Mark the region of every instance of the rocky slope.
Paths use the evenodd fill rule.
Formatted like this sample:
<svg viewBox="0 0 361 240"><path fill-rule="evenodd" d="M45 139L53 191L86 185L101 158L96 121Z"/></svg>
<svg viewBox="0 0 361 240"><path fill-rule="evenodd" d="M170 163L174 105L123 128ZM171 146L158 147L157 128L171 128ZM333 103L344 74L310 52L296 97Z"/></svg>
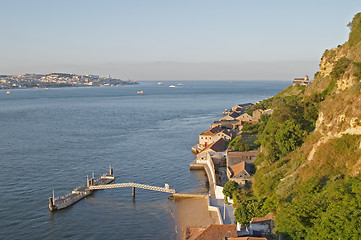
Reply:
<svg viewBox="0 0 361 240"><path fill-rule="evenodd" d="M298 86L288 88L273 98L265 101L262 105L270 105L274 110L272 116L261 123L258 129L260 135L259 142L263 151L256 159L257 171L253 180L252 188L248 192L238 194L238 203L235 214L246 223L250 217L260 217L272 210L276 216L276 231L291 239L359 239L361 232L356 226L360 226L361 206L361 184L361 13L357 13L349 25L351 31L347 42L335 48L325 51L320 61L320 71L315 74L314 81L305 88ZM256 207L248 211L243 201L254 201Z"/></svg>

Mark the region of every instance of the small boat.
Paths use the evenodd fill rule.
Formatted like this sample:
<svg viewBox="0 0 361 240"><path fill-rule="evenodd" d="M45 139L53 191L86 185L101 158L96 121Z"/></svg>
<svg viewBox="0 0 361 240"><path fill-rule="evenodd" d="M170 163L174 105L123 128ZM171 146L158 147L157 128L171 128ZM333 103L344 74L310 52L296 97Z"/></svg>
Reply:
<svg viewBox="0 0 361 240"><path fill-rule="evenodd" d="M175 88L177 86L172 85L168 86L171 88Z"/></svg>
<svg viewBox="0 0 361 240"><path fill-rule="evenodd" d="M144 91L138 91L137 94L144 94Z"/></svg>
<svg viewBox="0 0 361 240"><path fill-rule="evenodd" d="M164 84L162 82L158 82L159 87L160 86Z"/></svg>
<svg viewBox="0 0 361 240"><path fill-rule="evenodd" d="M10 91L7 91L6 94L10 94Z"/></svg>

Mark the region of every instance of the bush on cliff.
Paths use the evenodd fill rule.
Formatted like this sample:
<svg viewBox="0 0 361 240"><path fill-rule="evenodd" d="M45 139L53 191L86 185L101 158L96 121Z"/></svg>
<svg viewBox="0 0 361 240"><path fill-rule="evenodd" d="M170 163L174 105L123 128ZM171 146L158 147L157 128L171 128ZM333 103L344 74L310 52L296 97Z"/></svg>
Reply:
<svg viewBox="0 0 361 240"><path fill-rule="evenodd" d="M330 74L332 78L336 80L339 79L342 74L344 74L347 68L350 64L352 62L351 60L346 58L347 57L341 57L335 64Z"/></svg>

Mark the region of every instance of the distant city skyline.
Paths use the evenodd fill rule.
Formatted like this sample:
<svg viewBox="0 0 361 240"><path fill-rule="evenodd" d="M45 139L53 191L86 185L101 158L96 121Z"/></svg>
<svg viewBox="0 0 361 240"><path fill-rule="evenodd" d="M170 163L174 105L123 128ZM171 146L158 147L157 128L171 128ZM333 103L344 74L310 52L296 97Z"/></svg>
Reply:
<svg viewBox="0 0 361 240"><path fill-rule="evenodd" d="M295 77L302 77L307 74L313 80L313 74L320 69L318 65L323 52L347 41L349 32L347 25L356 13L361 11L359 0L331 1L322 0L318 1L243 1L239 0L225 1L202 0L168 1L161 0L117 1L49 1L41 0L27 1L15 0L13 1L0 1L1 50L0 59L0 74L15 74L60 72L80 74L93 74L140 81L147 80L291 80Z"/></svg>

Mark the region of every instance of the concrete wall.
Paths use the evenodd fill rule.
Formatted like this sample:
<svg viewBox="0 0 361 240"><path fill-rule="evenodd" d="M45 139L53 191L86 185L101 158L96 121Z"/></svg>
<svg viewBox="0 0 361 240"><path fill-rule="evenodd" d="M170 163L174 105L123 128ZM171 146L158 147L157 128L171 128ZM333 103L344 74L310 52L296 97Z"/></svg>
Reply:
<svg viewBox="0 0 361 240"><path fill-rule="evenodd" d="M209 189L211 194L214 195L215 195L216 182L215 169L213 162L209 154L205 155L199 154L198 153L196 162L198 164L202 164L204 167L205 171L206 171L209 183ZM202 155L202 157L198 156L198 155Z"/></svg>
<svg viewBox="0 0 361 240"><path fill-rule="evenodd" d="M208 153L207 161L207 165L210 171L210 175L212 176L208 176L211 178L211 181L209 181L210 186L212 183L213 187L212 185L213 191L214 192L210 194L215 194L216 183L215 168L212 160L209 154ZM211 185L210 188L211 190Z"/></svg>
<svg viewBox="0 0 361 240"><path fill-rule="evenodd" d="M223 225L223 221L219 208L214 206L208 206L208 211L211 211L216 213L218 217L219 224Z"/></svg>
<svg viewBox="0 0 361 240"><path fill-rule="evenodd" d="M219 224L223 225L223 221L221 213L218 207L212 206L210 204L209 196L207 197L208 211L216 212L215 213L217 214L219 222Z"/></svg>

